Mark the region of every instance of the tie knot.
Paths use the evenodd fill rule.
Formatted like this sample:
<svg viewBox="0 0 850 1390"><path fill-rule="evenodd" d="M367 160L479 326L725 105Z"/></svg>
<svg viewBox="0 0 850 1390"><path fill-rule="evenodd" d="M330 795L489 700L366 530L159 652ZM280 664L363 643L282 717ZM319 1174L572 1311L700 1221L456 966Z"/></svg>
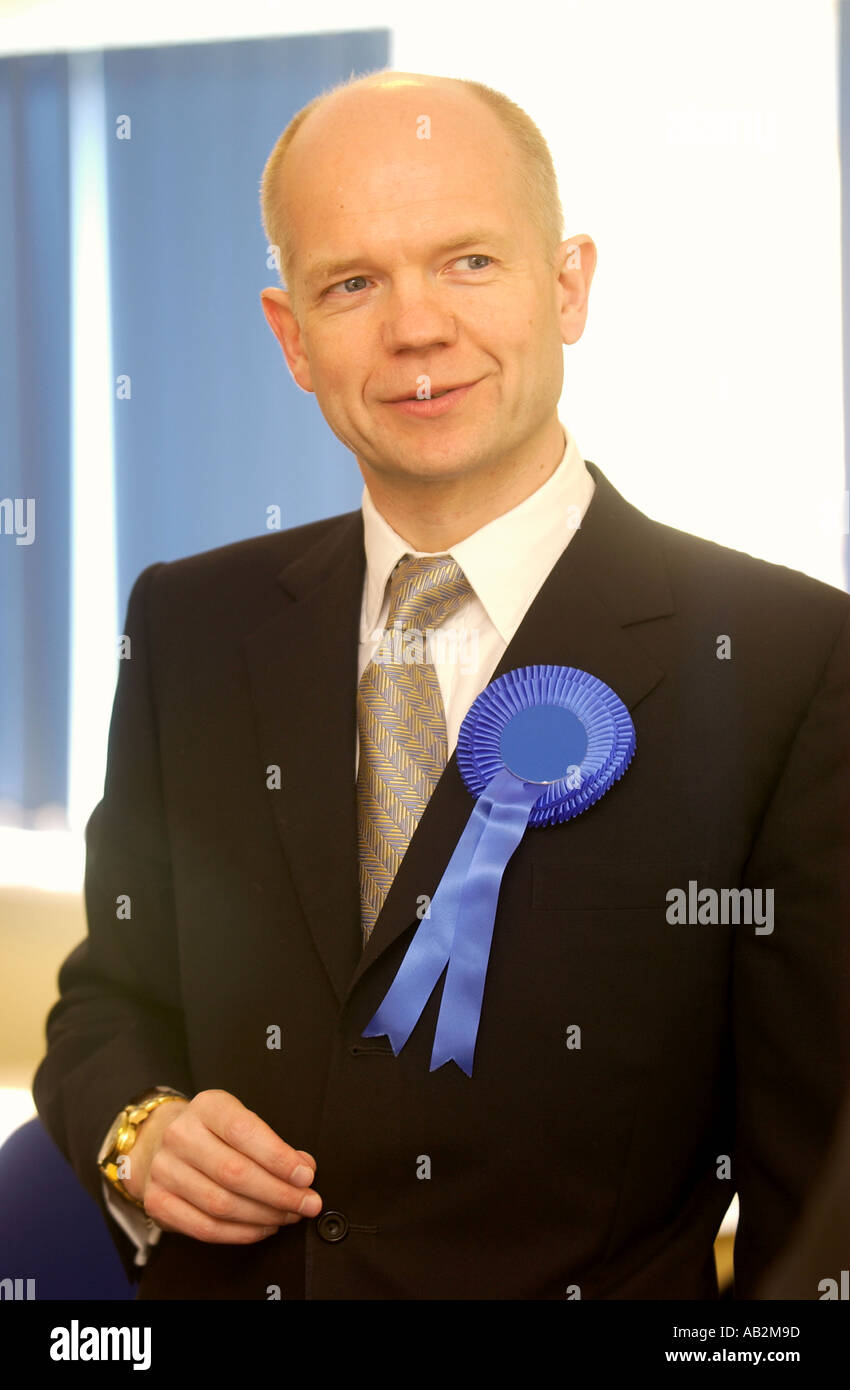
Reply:
<svg viewBox="0 0 850 1390"><path fill-rule="evenodd" d="M392 573L387 627L405 630L414 627L422 630L438 626L459 607L472 591L464 572L450 555L415 557L408 554L401 559Z"/></svg>

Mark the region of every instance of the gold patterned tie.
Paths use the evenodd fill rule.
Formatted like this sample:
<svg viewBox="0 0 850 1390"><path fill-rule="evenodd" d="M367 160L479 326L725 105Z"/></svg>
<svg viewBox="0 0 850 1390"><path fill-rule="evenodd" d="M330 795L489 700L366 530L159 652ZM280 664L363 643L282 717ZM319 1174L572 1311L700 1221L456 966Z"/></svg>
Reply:
<svg viewBox="0 0 850 1390"><path fill-rule="evenodd" d="M406 554L392 572L389 613L381 640L359 683L357 703L359 754L357 783L358 831L363 942L364 948L420 817L447 763L447 737L444 705L434 665L427 660L426 633L442 624L473 592L463 572L451 556L414 557Z"/></svg>

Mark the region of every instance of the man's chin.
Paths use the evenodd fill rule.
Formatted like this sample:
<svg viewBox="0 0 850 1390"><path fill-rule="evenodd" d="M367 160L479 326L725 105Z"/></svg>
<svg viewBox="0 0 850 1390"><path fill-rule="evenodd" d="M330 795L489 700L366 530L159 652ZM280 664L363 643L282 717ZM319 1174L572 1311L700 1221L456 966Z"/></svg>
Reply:
<svg viewBox="0 0 850 1390"><path fill-rule="evenodd" d="M383 451L370 454L365 464L362 457L358 457L358 462L365 475L371 472L386 482L407 480L412 484L424 484L446 482L466 477L476 472L485 461L480 450L468 447L444 448L437 449L432 445L423 444L420 450L407 445L389 454Z"/></svg>

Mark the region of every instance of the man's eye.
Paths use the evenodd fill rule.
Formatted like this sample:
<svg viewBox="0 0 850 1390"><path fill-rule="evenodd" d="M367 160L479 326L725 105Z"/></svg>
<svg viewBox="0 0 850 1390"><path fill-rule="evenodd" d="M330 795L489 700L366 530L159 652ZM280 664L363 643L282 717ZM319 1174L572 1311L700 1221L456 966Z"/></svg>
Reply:
<svg viewBox="0 0 850 1390"><path fill-rule="evenodd" d="M350 287L354 286L354 292L362 288L367 282L366 277L360 276L355 276L343 281L329 287L327 293L331 293L343 287L344 293L348 293Z"/></svg>
<svg viewBox="0 0 850 1390"><path fill-rule="evenodd" d="M475 262L486 262L488 265L492 263L493 258L483 253L472 253L459 259L460 261ZM476 269L487 268L487 266L473 265L469 268Z"/></svg>

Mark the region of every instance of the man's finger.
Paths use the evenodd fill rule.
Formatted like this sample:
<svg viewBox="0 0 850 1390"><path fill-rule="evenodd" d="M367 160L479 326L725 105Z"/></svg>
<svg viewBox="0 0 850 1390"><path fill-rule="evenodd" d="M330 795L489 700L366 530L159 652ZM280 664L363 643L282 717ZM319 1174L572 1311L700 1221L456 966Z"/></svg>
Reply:
<svg viewBox="0 0 850 1390"><path fill-rule="evenodd" d="M237 1244L254 1243L276 1232L276 1227L234 1223L219 1220L200 1210L181 1197L151 1182L146 1193L145 1208L149 1216L166 1231L174 1231L208 1243Z"/></svg>
<svg viewBox="0 0 850 1390"><path fill-rule="evenodd" d="M257 1176L257 1184L248 1183L238 1191L221 1185L194 1164L186 1161L173 1151L163 1150L157 1157L152 1169L148 1193L152 1190L150 1184L182 1199L203 1214L217 1221L243 1226L272 1227L294 1224L303 1218L291 1205L284 1209L254 1195L261 1188L263 1176L270 1189L277 1189L276 1181L247 1159L241 1159ZM299 1204L307 1199L300 1189L285 1188L292 1201ZM319 1194L312 1194L317 1202Z"/></svg>
<svg viewBox="0 0 850 1390"><path fill-rule="evenodd" d="M304 1163L304 1156L281 1139L269 1125L229 1093L222 1091L208 1091L196 1096L196 1114L213 1133L225 1144L250 1158L272 1175L299 1188L309 1187L313 1180L316 1162Z"/></svg>

